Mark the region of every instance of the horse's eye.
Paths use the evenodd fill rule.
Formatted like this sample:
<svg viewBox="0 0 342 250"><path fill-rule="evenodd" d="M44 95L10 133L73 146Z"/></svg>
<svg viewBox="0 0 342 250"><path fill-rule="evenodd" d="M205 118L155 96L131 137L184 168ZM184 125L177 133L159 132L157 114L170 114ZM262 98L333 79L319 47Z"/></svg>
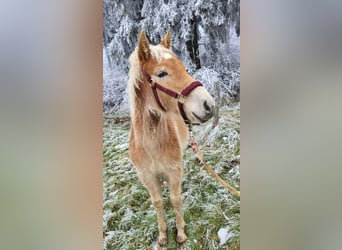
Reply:
<svg viewBox="0 0 342 250"><path fill-rule="evenodd" d="M159 78L162 78L168 75L168 73L164 71L159 72L157 75Z"/></svg>

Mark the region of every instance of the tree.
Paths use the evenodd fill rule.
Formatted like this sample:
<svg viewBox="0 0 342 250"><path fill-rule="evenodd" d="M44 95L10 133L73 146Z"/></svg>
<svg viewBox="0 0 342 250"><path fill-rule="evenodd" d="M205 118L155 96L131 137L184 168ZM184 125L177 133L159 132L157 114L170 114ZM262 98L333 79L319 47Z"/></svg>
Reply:
<svg viewBox="0 0 342 250"><path fill-rule="evenodd" d="M144 0L104 0L103 7L104 23L103 21L104 38L104 45L109 53L112 61L116 62L119 67L127 71L128 69L128 57L133 50L137 39L137 35L141 27L141 10Z"/></svg>

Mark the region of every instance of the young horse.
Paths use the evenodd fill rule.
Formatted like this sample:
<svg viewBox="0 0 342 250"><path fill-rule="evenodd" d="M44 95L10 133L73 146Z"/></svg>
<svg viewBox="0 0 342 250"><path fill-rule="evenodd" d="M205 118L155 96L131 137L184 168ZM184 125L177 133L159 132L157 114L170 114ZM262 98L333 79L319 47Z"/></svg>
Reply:
<svg viewBox="0 0 342 250"><path fill-rule="evenodd" d="M186 123L197 124L205 122L212 117L215 102L199 81L195 81L187 72L183 64L171 50L171 32L167 33L159 45L150 45L144 31L141 31L137 47L130 57L130 67L128 85L128 89L131 111L132 125L130 133L130 139L129 150L130 158L136 169L140 180L149 192L154 207L157 213L159 235L158 242L161 246L167 243L167 228L163 211L163 204L160 186L160 176L168 183L170 194L170 199L176 213L177 243L183 243L187 238L184 231L185 225L181 208L182 204L181 185L183 171L182 164L183 151L187 145L188 131Z"/></svg>

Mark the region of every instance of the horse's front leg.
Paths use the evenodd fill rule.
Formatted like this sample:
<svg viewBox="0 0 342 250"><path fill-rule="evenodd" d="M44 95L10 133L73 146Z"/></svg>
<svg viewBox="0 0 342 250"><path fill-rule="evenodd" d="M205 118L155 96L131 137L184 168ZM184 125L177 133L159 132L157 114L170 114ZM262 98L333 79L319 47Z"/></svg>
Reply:
<svg viewBox="0 0 342 250"><path fill-rule="evenodd" d="M158 224L159 235L158 240L159 245L163 246L167 244L167 225L165 219L163 208L163 199L161 194L160 183L159 179L155 176L144 173L140 173L139 176L143 184L147 189L150 195L152 203L155 209L157 214Z"/></svg>
<svg viewBox="0 0 342 250"><path fill-rule="evenodd" d="M181 188L182 178L183 170L182 172L182 167L181 167L169 172L168 177L169 183L170 199L174 209L176 216L177 238L177 242L181 244L185 242L187 238L187 237L184 231L185 227L185 224L182 211L182 192Z"/></svg>

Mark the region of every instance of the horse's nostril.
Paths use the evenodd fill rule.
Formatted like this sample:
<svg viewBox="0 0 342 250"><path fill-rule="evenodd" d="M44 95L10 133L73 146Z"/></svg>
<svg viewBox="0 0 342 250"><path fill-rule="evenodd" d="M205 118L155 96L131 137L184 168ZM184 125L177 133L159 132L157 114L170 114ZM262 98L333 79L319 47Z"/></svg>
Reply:
<svg viewBox="0 0 342 250"><path fill-rule="evenodd" d="M208 105L207 101L204 101L204 105L203 103L205 110L208 112L206 113L211 113L212 111L212 107L209 105Z"/></svg>

